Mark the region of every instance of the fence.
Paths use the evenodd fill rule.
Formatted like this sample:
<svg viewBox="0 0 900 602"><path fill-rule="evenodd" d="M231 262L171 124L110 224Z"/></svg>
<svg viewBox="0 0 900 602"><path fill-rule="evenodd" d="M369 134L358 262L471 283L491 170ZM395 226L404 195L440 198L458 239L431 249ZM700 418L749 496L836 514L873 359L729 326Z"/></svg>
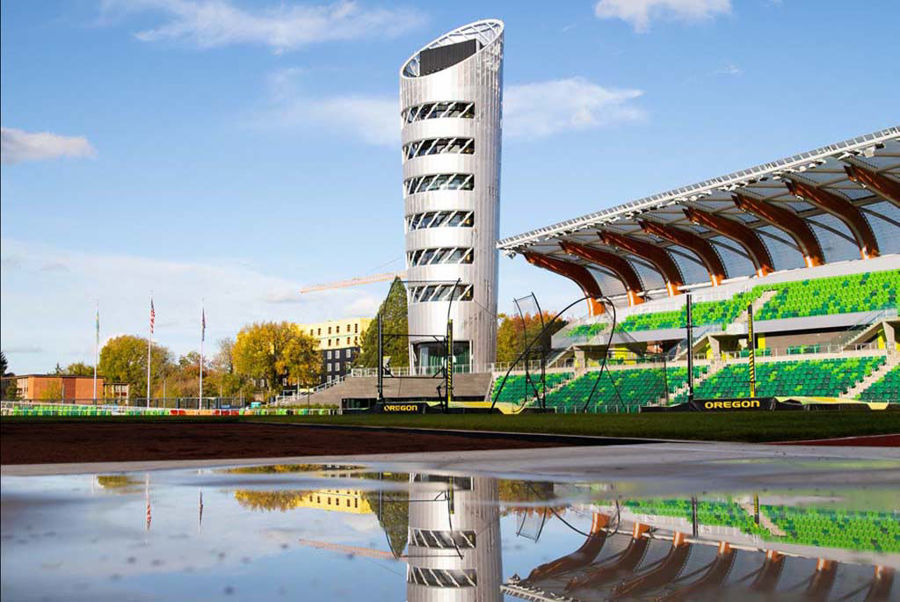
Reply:
<svg viewBox="0 0 900 602"><path fill-rule="evenodd" d="M56 400L36 402L26 401L0 401L0 416L28 416L32 417L53 416L80 417L107 416L268 416L291 415L335 415L341 413L340 409L304 408L270 408L266 407L256 408L202 408L179 408L173 407L137 405L97 404L81 404ZM151 404L155 401L164 401L151 399Z"/></svg>

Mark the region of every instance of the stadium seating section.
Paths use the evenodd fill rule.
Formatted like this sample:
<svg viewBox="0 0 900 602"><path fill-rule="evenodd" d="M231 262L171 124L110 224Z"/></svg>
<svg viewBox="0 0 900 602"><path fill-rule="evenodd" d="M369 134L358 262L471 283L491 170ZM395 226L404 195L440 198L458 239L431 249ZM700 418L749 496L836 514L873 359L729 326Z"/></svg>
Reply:
<svg viewBox="0 0 900 602"><path fill-rule="evenodd" d="M760 509L774 524L784 531L786 535L777 538L797 544L889 553L900 552L900 514L884 512L872 512L762 505Z"/></svg>
<svg viewBox="0 0 900 602"><path fill-rule="evenodd" d="M782 396L797 395L831 397L838 397L885 362L885 357L855 357L847 358L757 363L757 396ZM699 384L695 390L695 398L731 398L749 395L748 363L728 365Z"/></svg>
<svg viewBox="0 0 900 602"><path fill-rule="evenodd" d="M699 501L697 509L698 523L702 525L733 527L749 534L762 535L768 531L755 524L753 517L737 503L730 501ZM641 500L625 501L625 505L635 514L644 514L652 516L662 516L683 518L690 521L692 516L691 500L687 499L649 499Z"/></svg>
<svg viewBox="0 0 900 602"><path fill-rule="evenodd" d="M723 329L728 324L734 321L742 312L746 312L747 306L762 294L765 289L758 287L746 293L740 293L727 300L694 303L692 310L694 326L721 325ZM684 328L687 320L686 310L683 306L680 310L665 312L639 314L628 317L621 325L621 330L627 332L643 330L678 328Z"/></svg>
<svg viewBox="0 0 900 602"><path fill-rule="evenodd" d="M900 364L893 368L883 377L871 385L858 396L858 399L865 401L875 401L900 403Z"/></svg>
<svg viewBox="0 0 900 602"><path fill-rule="evenodd" d="M898 302L897 293L900 288L900 272L895 271L876 272L772 284L761 284L746 292L738 294L727 300L695 303L693 307L693 319L696 326L720 325L724 327L745 312L748 306L766 291L777 291L776 295L763 305L754 316L756 320L768 320L881 310L896 307ZM619 327L625 332L660 329L683 328L686 323L686 309L681 310L631 315Z"/></svg>
<svg viewBox="0 0 900 602"><path fill-rule="evenodd" d="M784 535L776 535L761 525L757 525L749 512L735 501L699 501L697 508L698 523L702 525L732 527L751 535L756 535L770 541L779 541L795 544L887 553L900 553L900 514L893 512L877 512L797 506L760 505L760 514L768 518ZM649 499L624 502L633 513L654 516L678 517L690 521L692 515L691 502L687 499Z"/></svg>
<svg viewBox="0 0 900 602"><path fill-rule="evenodd" d="M895 307L897 303L897 292L900 287L900 271L884 271L786 283L765 287L779 292L763 306L756 316L757 320L767 320L880 310Z"/></svg>
<svg viewBox="0 0 900 602"><path fill-rule="evenodd" d="M493 382L492 399L496 401L518 403L535 398L537 390L540 386L540 374L531 374L527 379L525 374L509 374L504 385L502 375ZM572 378L573 374L569 372L561 373L547 373L545 377L546 386L549 391L566 381Z"/></svg>
<svg viewBox="0 0 900 602"><path fill-rule="evenodd" d="M603 321L598 323L576 325L565 334L570 337L577 338L583 338L588 339L604 331L609 325Z"/></svg>
<svg viewBox="0 0 900 602"><path fill-rule="evenodd" d="M589 411L602 412L637 412L640 406L660 401L666 390L671 394L684 385L687 379L687 368L666 368L665 373L661 368L634 368L606 371L590 371L554 390L549 390L546 400L548 407L554 407L559 412L581 411L590 397ZM708 369L704 366L695 368L695 376L701 376Z"/></svg>

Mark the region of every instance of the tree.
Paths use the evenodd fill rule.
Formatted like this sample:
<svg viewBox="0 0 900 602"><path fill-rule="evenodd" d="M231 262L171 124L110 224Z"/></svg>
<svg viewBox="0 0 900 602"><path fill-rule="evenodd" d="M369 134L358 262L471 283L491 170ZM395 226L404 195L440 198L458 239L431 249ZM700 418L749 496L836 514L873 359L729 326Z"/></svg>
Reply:
<svg viewBox="0 0 900 602"><path fill-rule="evenodd" d="M68 365L61 373L65 375L76 376L93 376L94 369L93 366L88 365L83 362L76 362Z"/></svg>
<svg viewBox="0 0 900 602"><path fill-rule="evenodd" d="M211 363L215 375L211 380L211 387L220 392L220 396L231 397L238 396L242 389L249 385L246 378L236 373L234 367L233 351L235 342L230 338L225 338L218 341L218 350L215 354Z"/></svg>
<svg viewBox="0 0 900 602"><path fill-rule="evenodd" d="M321 371L321 360L317 349L317 341L305 333L295 324L287 322L264 322L251 324L241 329L232 348L234 371L237 375L261 382L269 395L274 394L285 381L298 381L302 384L317 382Z"/></svg>
<svg viewBox="0 0 900 602"><path fill-rule="evenodd" d="M355 367L375 368L378 364L377 353L378 342L377 327L378 317L382 316L384 333L401 334L405 336L384 336L383 341L383 355L391 358L391 367L405 367L409 365L409 354L408 327L407 292L402 282L397 276L392 283L386 298L379 308L374 321L368 328L362 337L361 350L354 364Z"/></svg>
<svg viewBox="0 0 900 602"><path fill-rule="evenodd" d="M518 315L510 316L503 314L497 315L501 320L497 333L497 362L514 362L524 350L527 345L540 335L543 327L550 325L543 337L544 343L549 347L550 337L567 323L561 319L551 323L553 316L550 312L544 311L542 324L541 314L525 314L524 319ZM539 357L541 343L535 343L528 357L534 358Z"/></svg>
<svg viewBox="0 0 900 602"><path fill-rule="evenodd" d="M109 340L101 350L98 371L103 375L107 382L124 382L130 386L130 396L139 397L145 396L147 372L147 339L130 335L122 335ZM165 347L158 345L153 345L151 356L151 365L154 388L150 395L157 395L157 388L160 392L163 384L161 378L171 366L172 353Z"/></svg>
<svg viewBox="0 0 900 602"><path fill-rule="evenodd" d="M14 373L8 371L8 363L4 352L0 351L0 375L3 379L0 383L0 397L4 400L18 400L18 392L17 381Z"/></svg>

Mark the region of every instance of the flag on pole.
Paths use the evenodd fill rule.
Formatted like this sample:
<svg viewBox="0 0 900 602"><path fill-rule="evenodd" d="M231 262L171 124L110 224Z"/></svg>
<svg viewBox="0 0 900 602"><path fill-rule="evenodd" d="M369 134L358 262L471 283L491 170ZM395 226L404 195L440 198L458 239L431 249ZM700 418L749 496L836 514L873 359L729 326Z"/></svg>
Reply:
<svg viewBox="0 0 900 602"><path fill-rule="evenodd" d="M155 320L155 311L153 301L151 296L150 303L150 332L151 336L154 332Z"/></svg>
<svg viewBox="0 0 900 602"><path fill-rule="evenodd" d="M206 328L205 313L205 308L202 308L201 319L201 342L205 341L205 332Z"/></svg>
<svg viewBox="0 0 900 602"><path fill-rule="evenodd" d="M99 309L99 305L97 305L95 321L95 339L99 344L100 326Z"/></svg>

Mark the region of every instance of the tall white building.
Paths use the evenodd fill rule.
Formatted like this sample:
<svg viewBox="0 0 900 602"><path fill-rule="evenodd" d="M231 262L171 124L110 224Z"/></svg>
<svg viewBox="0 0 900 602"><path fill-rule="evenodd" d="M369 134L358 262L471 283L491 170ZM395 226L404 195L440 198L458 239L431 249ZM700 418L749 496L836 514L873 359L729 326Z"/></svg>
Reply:
<svg viewBox="0 0 900 602"><path fill-rule="evenodd" d="M433 337L445 335L448 316L454 320L454 354L457 365L471 363L478 369L495 361L498 268L496 244L499 232L499 193L500 179L503 23L498 20L483 20L454 29L417 51L400 69L400 84L407 271L409 295L409 332L422 337L410 338L410 358L418 368L440 365L443 351Z"/></svg>

